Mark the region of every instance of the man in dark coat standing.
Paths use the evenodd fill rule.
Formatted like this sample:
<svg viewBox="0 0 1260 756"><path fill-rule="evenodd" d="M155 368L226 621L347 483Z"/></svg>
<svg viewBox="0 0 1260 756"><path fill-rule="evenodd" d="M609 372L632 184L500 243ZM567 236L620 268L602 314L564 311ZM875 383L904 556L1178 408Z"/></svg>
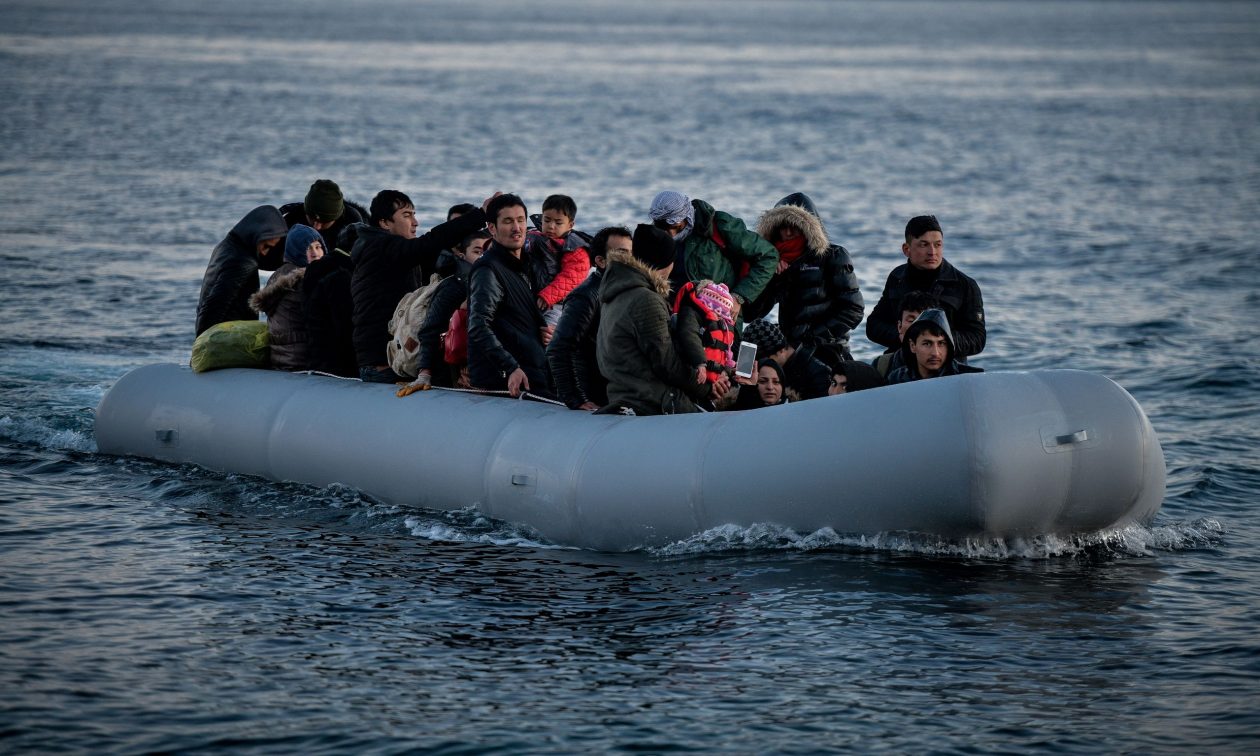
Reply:
<svg viewBox="0 0 1260 756"><path fill-rule="evenodd" d="M934 216L917 216L907 223L902 250L908 261L893 270L888 277L881 298L867 320L866 332L870 341L890 349L900 348L901 342L897 328L901 299L908 291L925 291L936 297L952 328L955 356L961 361L982 351L987 340L982 296L978 284L943 258L943 237L940 224Z"/></svg>
<svg viewBox="0 0 1260 756"><path fill-rule="evenodd" d="M542 333L545 324L538 306L528 261L522 254L529 225L527 208L517 195L507 194L494 197L485 208L493 242L472 267L469 280L468 344L469 380L474 387L487 390L508 390L513 397L519 397L523 391L549 396L551 391Z"/></svg>

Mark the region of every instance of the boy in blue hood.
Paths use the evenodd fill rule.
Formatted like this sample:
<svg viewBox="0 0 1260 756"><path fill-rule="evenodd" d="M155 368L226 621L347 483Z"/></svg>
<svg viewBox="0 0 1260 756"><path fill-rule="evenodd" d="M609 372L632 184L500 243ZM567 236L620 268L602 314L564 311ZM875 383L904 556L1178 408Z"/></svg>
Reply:
<svg viewBox="0 0 1260 756"><path fill-rule="evenodd" d="M981 369L958 362L954 357L954 346L952 333L945 311L934 308L923 311L906 331L903 345L903 365L890 373L886 381L890 385L928 378L983 372Z"/></svg>

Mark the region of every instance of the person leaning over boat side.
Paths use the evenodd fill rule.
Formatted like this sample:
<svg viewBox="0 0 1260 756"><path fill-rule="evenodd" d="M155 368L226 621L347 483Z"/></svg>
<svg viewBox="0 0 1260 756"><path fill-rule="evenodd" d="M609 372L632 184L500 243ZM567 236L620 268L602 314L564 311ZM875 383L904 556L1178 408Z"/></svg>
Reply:
<svg viewBox="0 0 1260 756"><path fill-rule="evenodd" d="M954 359L954 341L946 313L940 309L930 309L923 312L907 330L903 347L903 366L889 374L886 382L890 385L924 379L983 372L980 368L969 366Z"/></svg>
<svg viewBox="0 0 1260 756"><path fill-rule="evenodd" d="M317 230L299 223L290 229L285 241L284 264L272 274L265 286L251 297L250 304L253 311L267 313L269 356L272 369L291 371L310 370L308 350L308 332L305 315L303 286L307 265L324 257L323 239Z"/></svg>
<svg viewBox="0 0 1260 756"><path fill-rule="evenodd" d="M743 335L744 340L757 344L757 359L769 358L774 360L783 368L785 384L806 400L820 398L827 395L831 383L830 370L826 365L812 355L812 347L806 346L797 348L789 344L777 325L763 319L748 324Z"/></svg>
<svg viewBox="0 0 1260 756"><path fill-rule="evenodd" d="M676 253L675 265L670 282L672 291L676 292L688 281L708 280L726 285L736 301L734 312L737 334L743 327L742 307L760 296L776 270L779 254L771 244L747 228L743 221L723 211L716 210L708 203L674 191L662 191L653 199L649 212L654 225L668 232L674 241Z"/></svg>
<svg viewBox="0 0 1260 756"><path fill-rule="evenodd" d="M887 348L897 348L900 343L896 328L900 299L910 291L927 291L937 298L951 325L957 344L957 354L960 361L981 352L985 346L986 332L982 297L978 284L943 258L943 237L940 224L934 216L915 216L907 223L902 251L908 260L889 274L881 298L867 320L866 334L870 340Z"/></svg>
<svg viewBox="0 0 1260 756"><path fill-rule="evenodd" d="M902 346L906 329L918 318L921 313L929 309L941 309L938 300L930 293L922 291L910 291L900 298L899 317L896 326L899 342L897 347L888 349L872 361L871 365L883 380L893 371L903 365Z"/></svg>
<svg viewBox="0 0 1260 756"><path fill-rule="evenodd" d="M195 323L196 336L218 323L237 320L257 320L257 314L249 307L249 299L259 288L260 260L276 247L281 246L288 229L278 209L268 205L254 208L241 219L214 249L204 275L197 308Z"/></svg>
<svg viewBox="0 0 1260 756"><path fill-rule="evenodd" d="M303 301L308 333L308 357L311 370L349 378L357 378L359 374L353 339L353 298L351 292L353 268L350 252L365 224L357 223L345 227L339 234L336 247L318 260L308 265L303 281Z"/></svg>
<svg viewBox="0 0 1260 756"><path fill-rule="evenodd" d="M604 228L596 234L590 244L591 260L595 267L594 272L564 299L564 308L546 353L557 395L570 409L594 411L607 403L607 381L599 371L597 360L597 338L600 315L599 291L610 254L619 253L629 257L632 253L632 236L628 229L619 226Z"/></svg>
<svg viewBox="0 0 1260 756"><path fill-rule="evenodd" d="M420 346L417 358L417 378L414 382L421 391L432 385L449 387L458 385L462 367L466 371L466 365L448 365L445 360L443 337L448 330L453 315L462 308L467 309L469 295L468 282L472 265L481 257L491 238L488 231L481 229L470 234L455 247L458 257L452 273L438 282L428 309L417 335Z"/></svg>
<svg viewBox="0 0 1260 756"><path fill-rule="evenodd" d="M774 245L780 257L775 276L749 313L766 314L776 302L779 306L778 323L789 343L815 347L815 356L830 367L850 358L849 333L862 321L864 306L857 276L848 252L844 247L831 243L813 202L807 195L798 192L785 197L760 217L757 229L759 234Z"/></svg>
<svg viewBox="0 0 1260 756"><path fill-rule="evenodd" d="M514 194L503 194L490 201L486 210L493 242L471 269L469 283L468 359L470 383L477 388L487 390L506 390L515 398L525 391L548 397L551 392L543 338L544 321L536 303L537 297L527 259L522 255L529 223L527 209L522 200Z"/></svg>
<svg viewBox="0 0 1260 756"><path fill-rule="evenodd" d="M353 202L346 201L338 184L330 179L317 179L309 188L303 201L288 203L279 208L289 229L298 224L310 226L321 234L326 254L334 249L342 231L348 226L366 221L368 212L361 206Z"/></svg>
<svg viewBox="0 0 1260 756"><path fill-rule="evenodd" d="M418 227L414 205L408 196L397 190L383 190L373 198L370 209L371 224L361 230L351 253L354 266L352 282L354 342L360 377L363 381L392 383L402 379L389 367L385 349L390 340L388 325L399 302L410 290L413 268L421 265L426 281L442 249L452 246L485 224L485 206L435 227L422 236L415 236Z"/></svg>
<svg viewBox="0 0 1260 756"><path fill-rule="evenodd" d="M712 386L697 378L696 370L679 359L670 329L670 310L666 297L669 291L669 275L675 260L675 247L668 233L654 226L640 223L633 235L632 254L610 253L600 290L601 311L597 339L597 360L600 371L608 380L609 408L627 408L637 415L673 414L699 411L695 402L707 397L720 398L729 387L725 379Z"/></svg>

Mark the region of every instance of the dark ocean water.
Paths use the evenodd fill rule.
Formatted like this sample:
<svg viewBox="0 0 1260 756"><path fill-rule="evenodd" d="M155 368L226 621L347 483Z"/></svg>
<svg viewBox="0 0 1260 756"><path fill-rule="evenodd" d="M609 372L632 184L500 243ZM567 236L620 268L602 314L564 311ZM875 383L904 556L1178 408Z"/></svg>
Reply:
<svg viewBox="0 0 1260 756"><path fill-rule="evenodd" d="M0 616L0 751L507 752L1255 752L1260 746L1260 357L1250 328L1260 282L1260 6L1246 3L1048 2L264 2L8 0L0 8ZM211 247L253 205L296 201L315 177L334 177L360 203L385 186L410 193L427 228L455 203L516 190L534 207L556 190L577 198L580 228L641 221L655 192L675 187L752 221L785 193L806 190L856 262L870 309L899 253L905 218L933 211L945 225L946 255L984 288L990 344L975 362L989 370L1060 366L1102 372L1130 390L1152 418L1168 462L1168 498L1152 526L1069 540L957 544L894 533L869 538L728 527L652 552L601 554L548 545L515 524L386 506L344 488L316 489L95 454L91 410L118 376L144 363L187 360L197 290ZM871 461L891 471L930 461L931 450L908 445L905 459ZM890 427L912 439L914 418L889 418ZM867 358L878 351L859 336L854 351Z"/></svg>

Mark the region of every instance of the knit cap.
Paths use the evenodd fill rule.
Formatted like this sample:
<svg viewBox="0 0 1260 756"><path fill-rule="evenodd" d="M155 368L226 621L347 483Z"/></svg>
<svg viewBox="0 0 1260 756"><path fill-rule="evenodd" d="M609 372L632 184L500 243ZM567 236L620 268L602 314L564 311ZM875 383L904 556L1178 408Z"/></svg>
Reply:
<svg viewBox="0 0 1260 756"><path fill-rule="evenodd" d="M703 282L697 286L698 291L695 297L726 322L733 323L734 319L732 313L734 302L726 284L716 284L712 282Z"/></svg>
<svg viewBox="0 0 1260 756"><path fill-rule="evenodd" d="M632 248L633 256L654 269L661 270L667 267L675 261L675 251L673 238L665 231L649 224L639 224L634 231Z"/></svg>
<svg viewBox="0 0 1260 756"><path fill-rule="evenodd" d="M758 354L772 355L788 346L786 339L778 326L770 321L762 319L753 322L746 325L743 332L743 339L758 344Z"/></svg>
<svg viewBox="0 0 1260 756"><path fill-rule="evenodd" d="M339 187L334 181L326 179L319 179L312 184L304 200L304 210L309 218L323 222L334 222L341 216L344 210L344 201L342 193Z"/></svg>
<svg viewBox="0 0 1260 756"><path fill-rule="evenodd" d="M314 229L306 225L296 224L289 231L285 241L284 254L284 260L301 268L308 264L307 255L307 250L312 242L323 242L322 236Z"/></svg>

